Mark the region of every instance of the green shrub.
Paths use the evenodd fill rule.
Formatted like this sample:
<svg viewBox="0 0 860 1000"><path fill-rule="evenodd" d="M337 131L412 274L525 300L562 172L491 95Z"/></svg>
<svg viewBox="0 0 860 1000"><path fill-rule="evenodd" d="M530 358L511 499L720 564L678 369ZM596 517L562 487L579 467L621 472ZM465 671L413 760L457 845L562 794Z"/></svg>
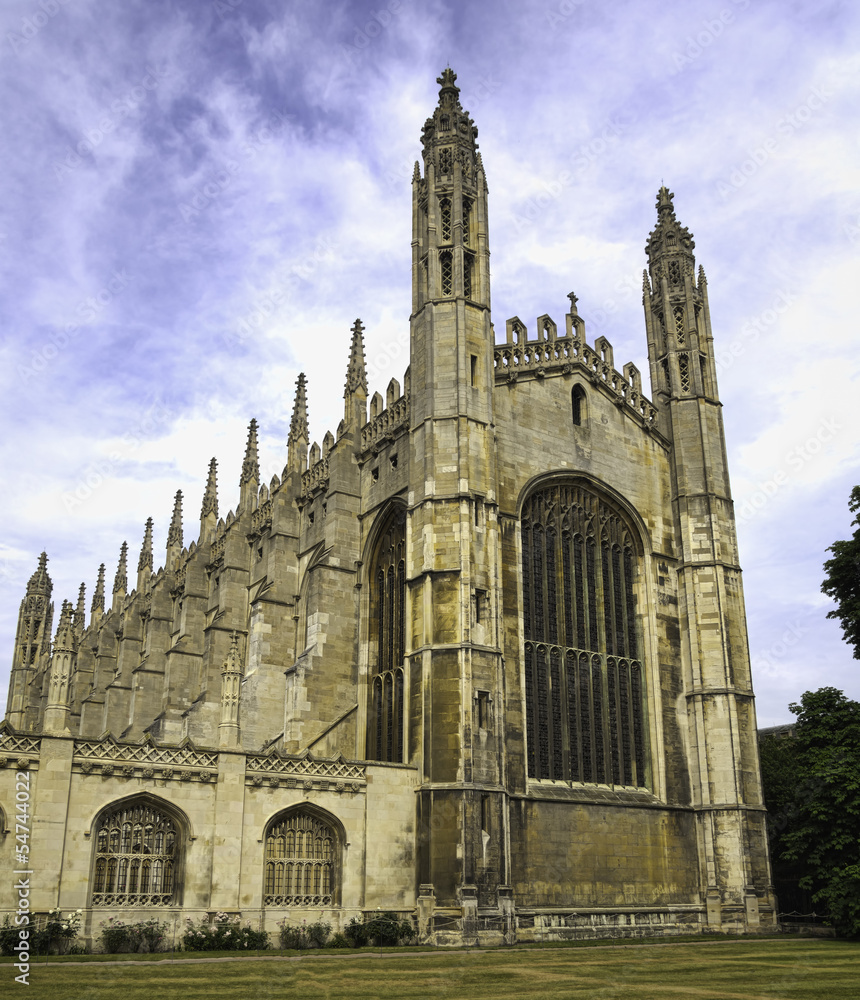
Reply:
<svg viewBox="0 0 860 1000"><path fill-rule="evenodd" d="M211 924L205 918L195 925L191 918L186 918L186 926L182 939L183 950L194 951L233 950L266 950L269 946L269 936L267 932L254 930L250 925L240 926L238 918L231 918L228 914L219 912Z"/></svg>
<svg viewBox="0 0 860 1000"><path fill-rule="evenodd" d="M35 924L35 930L30 926L30 952L37 955L67 954L74 945L74 941L79 932L81 920L81 909L76 910L64 918L59 908L50 910L44 921L37 920Z"/></svg>
<svg viewBox="0 0 860 1000"><path fill-rule="evenodd" d="M14 924L8 915L4 918L4 922L0 930L0 954L5 956L17 954L12 948L21 941L19 932L22 928ZM27 929L26 926L22 929Z"/></svg>
<svg viewBox="0 0 860 1000"><path fill-rule="evenodd" d="M365 924L368 938L377 946L392 946L399 945L401 941L410 939L414 933L411 921L400 919L395 912L387 911L375 915Z"/></svg>
<svg viewBox="0 0 860 1000"><path fill-rule="evenodd" d="M331 931L331 925L325 921L319 920L311 924L304 923L300 926L291 925L286 919L279 922L279 936L281 947L287 949L305 950L311 948L320 948L325 947Z"/></svg>
<svg viewBox="0 0 860 1000"><path fill-rule="evenodd" d="M349 939L342 933L337 933L331 937L326 944L326 947L335 949L344 948L351 948L353 946Z"/></svg>
<svg viewBox="0 0 860 1000"><path fill-rule="evenodd" d="M18 954L12 948L20 942L20 930L24 929L29 932L28 942L30 953L34 955L67 954L75 947L74 942L79 932L82 912L78 910L63 917L61 909L57 908L50 911L44 920L37 919L28 925L15 925L7 915L0 930L0 953L7 955Z"/></svg>
<svg viewBox="0 0 860 1000"><path fill-rule="evenodd" d="M112 918L101 924L102 929L100 933L102 950L108 954L128 953L146 953L164 950L166 943L166 933L169 927L167 922L161 923L155 916L136 923L127 923L117 918Z"/></svg>
<svg viewBox="0 0 860 1000"><path fill-rule="evenodd" d="M367 944L369 939L367 925L359 918L354 918L350 920L345 929L345 935L350 942L352 947L362 947Z"/></svg>

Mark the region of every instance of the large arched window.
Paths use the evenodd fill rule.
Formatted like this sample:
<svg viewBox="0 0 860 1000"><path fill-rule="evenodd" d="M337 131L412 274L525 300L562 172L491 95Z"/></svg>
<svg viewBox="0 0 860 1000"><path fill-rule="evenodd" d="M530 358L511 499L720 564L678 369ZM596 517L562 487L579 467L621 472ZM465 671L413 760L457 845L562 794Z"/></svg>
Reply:
<svg viewBox="0 0 860 1000"><path fill-rule="evenodd" d="M276 818L270 823L265 838L264 904L268 906L326 906L333 905L335 894L337 839L333 828L322 819L307 811L299 810Z"/></svg>
<svg viewBox="0 0 860 1000"><path fill-rule="evenodd" d="M371 574L370 699L368 722L367 759L401 763L403 761L403 718L406 592L405 513L399 509L390 519L381 536Z"/></svg>
<svg viewBox="0 0 860 1000"><path fill-rule="evenodd" d="M180 827L172 817L147 800L133 800L104 811L95 825L95 854L92 901L93 906L135 906L172 905L178 902L181 853Z"/></svg>
<svg viewBox="0 0 860 1000"><path fill-rule="evenodd" d="M527 755L528 776L534 778L640 787L646 784L642 675L636 624L635 580L638 560L629 528L616 509L582 486L562 484L544 488L527 499L521 519Z"/></svg>

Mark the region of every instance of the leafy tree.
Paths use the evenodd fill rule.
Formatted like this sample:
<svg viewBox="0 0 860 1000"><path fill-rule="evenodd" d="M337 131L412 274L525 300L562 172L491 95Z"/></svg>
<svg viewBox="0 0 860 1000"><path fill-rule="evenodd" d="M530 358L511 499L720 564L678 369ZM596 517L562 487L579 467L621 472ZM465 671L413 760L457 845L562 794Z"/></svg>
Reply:
<svg viewBox="0 0 860 1000"><path fill-rule="evenodd" d="M856 515L852 523L858 526L851 540L834 542L828 549L834 556L824 563L826 578L821 588L823 592L835 600L838 606L827 614L828 618L840 619L844 639L854 647L854 657L860 659L860 486L855 486L851 493L849 508Z"/></svg>
<svg viewBox="0 0 860 1000"><path fill-rule="evenodd" d="M799 886L811 890L814 903L827 909L831 921L841 936L860 937L860 704L833 687L826 687L803 694L799 704L790 704L790 711L798 717L793 735L776 740L766 737L761 740L762 773L769 816L769 831L775 877L800 876Z"/></svg>

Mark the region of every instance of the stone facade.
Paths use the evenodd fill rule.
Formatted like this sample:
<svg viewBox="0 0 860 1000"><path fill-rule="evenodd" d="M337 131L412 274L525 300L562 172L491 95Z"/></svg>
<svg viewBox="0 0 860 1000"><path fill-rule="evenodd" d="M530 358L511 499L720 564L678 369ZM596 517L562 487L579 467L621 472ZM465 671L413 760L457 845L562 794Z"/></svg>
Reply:
<svg viewBox="0 0 860 1000"><path fill-rule="evenodd" d="M743 600L704 271L695 269L691 235L676 220L670 191L660 188L642 288L653 400L633 364L618 370L605 337L589 346L573 293L562 327L545 314L532 332L515 316L496 345L490 310L487 187L474 124L460 104L455 73L443 71L438 107L422 129L423 165L413 175L411 362L403 380L368 399L362 323L353 325L341 425L309 448L305 376L298 378L284 475L259 483L256 421L251 421L237 507L219 520L216 465L213 459L195 537L186 547L181 494L177 494L163 566L154 572L151 520L146 526L133 587L124 543L108 607L102 565L88 622L83 587L76 606L64 601L56 631L44 553L21 605L6 720L0 728L0 803L5 819L0 878L13 885L15 774L31 773L33 910L81 907L90 937L106 917L166 912L174 921L224 910L265 926L323 915L339 928L361 912L391 908L414 918L421 940L444 944L762 928L774 924Z"/></svg>

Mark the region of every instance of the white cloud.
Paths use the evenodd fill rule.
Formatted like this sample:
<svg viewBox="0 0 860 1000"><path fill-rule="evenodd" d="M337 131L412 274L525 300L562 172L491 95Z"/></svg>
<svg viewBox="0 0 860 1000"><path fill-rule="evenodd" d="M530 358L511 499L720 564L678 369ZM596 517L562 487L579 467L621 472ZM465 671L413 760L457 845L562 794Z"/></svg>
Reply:
<svg viewBox="0 0 860 1000"><path fill-rule="evenodd" d="M308 373L312 440L338 424L351 323L363 318L375 390L404 375L408 350L412 164L420 155L420 128L436 101L435 77L450 60L476 123L489 183L494 315L498 338L514 313L529 323L546 311L560 323L573 289L591 336L608 335L619 359L646 369L640 286L644 242L655 221L653 198L663 179L675 191L678 216L693 231L708 280L717 354L739 347L719 373L734 490L739 505L783 468L790 477L739 528L754 663L768 661L756 678L761 719L777 722L804 689L832 683L860 696L853 663L818 593L825 547L849 532L848 493L857 480L857 367L852 301L860 244L857 12L843 5L673 1L662 5L530 2L394 4L271 5L248 0L219 15L212 4L131 1L111 6L77 0L64 5L18 52L8 40L34 5L9 2L2 15L0 78L6 194L0 209L0 381L4 402L2 502L7 548L0 550L0 646L10 654L18 603L42 547L48 549L57 600L75 596L81 575L92 585L101 560L111 579L122 538L136 551L147 515L164 538L176 488L185 491L187 536L195 524L209 457L218 456L223 513L234 503L248 419L260 420L263 466L282 467L296 375ZM830 418L841 427L800 465L788 464ZM89 476L102 479L82 503L69 508L62 499ZM141 422L154 404L168 415L141 433ZM130 278L114 295L101 295L118 269ZM734 15L722 30L707 26L725 7ZM79 329L58 347L57 332L73 322Z"/></svg>

